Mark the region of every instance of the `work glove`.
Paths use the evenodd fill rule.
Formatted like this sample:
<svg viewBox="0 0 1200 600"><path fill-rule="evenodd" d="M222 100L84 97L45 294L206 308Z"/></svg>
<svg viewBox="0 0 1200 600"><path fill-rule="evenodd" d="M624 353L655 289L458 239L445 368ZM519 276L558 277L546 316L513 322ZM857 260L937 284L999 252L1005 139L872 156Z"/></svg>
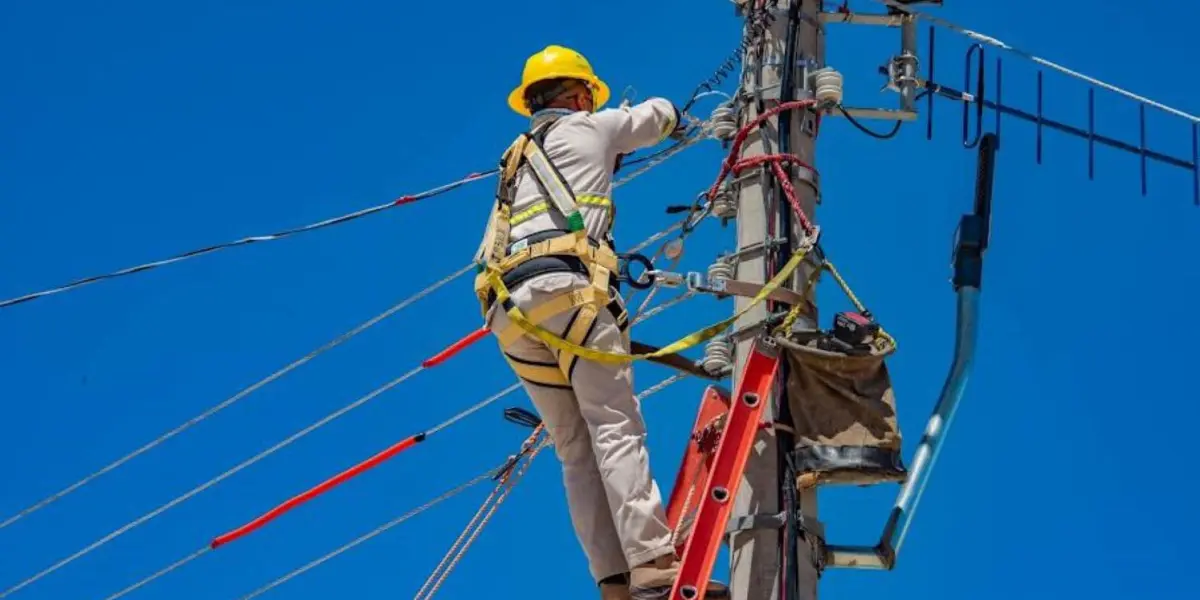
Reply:
<svg viewBox="0 0 1200 600"><path fill-rule="evenodd" d="M616 175L621 168L623 159L625 158L626 154L622 154L618 153L616 157L612 174Z"/></svg>
<svg viewBox="0 0 1200 600"><path fill-rule="evenodd" d="M678 107L673 105L676 123L675 127L668 135L669 138L676 141L683 141L686 137L686 132L688 128L688 116L680 111Z"/></svg>

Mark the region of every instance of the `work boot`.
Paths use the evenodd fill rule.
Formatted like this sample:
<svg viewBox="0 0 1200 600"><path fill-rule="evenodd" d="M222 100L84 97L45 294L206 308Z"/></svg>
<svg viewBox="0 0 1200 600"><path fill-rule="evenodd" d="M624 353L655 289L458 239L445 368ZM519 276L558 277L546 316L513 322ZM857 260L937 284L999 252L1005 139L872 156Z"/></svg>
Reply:
<svg viewBox="0 0 1200 600"><path fill-rule="evenodd" d="M600 596L601 600L632 600L629 589L629 573L623 573L605 578L599 582Z"/></svg>
<svg viewBox="0 0 1200 600"><path fill-rule="evenodd" d="M630 581L630 595L633 600L666 600L677 578L680 560L672 553L647 562L632 569ZM704 598L719 599L729 597L728 587L722 583L714 580L710 580Z"/></svg>

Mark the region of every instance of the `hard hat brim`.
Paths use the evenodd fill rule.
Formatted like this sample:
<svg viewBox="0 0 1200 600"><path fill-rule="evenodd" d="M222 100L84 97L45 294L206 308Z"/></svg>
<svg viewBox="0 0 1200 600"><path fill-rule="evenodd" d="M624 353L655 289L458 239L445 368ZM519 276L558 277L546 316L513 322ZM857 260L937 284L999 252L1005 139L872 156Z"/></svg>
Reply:
<svg viewBox="0 0 1200 600"><path fill-rule="evenodd" d="M606 83L597 77L593 76L582 76L578 74L560 74L552 73L535 80L525 82L513 89L508 96L508 104L512 110L527 117L532 115L525 104L524 95L526 90L529 86L538 82L559 77L568 77L585 81L592 87L594 110L599 110L610 98L610 89Z"/></svg>

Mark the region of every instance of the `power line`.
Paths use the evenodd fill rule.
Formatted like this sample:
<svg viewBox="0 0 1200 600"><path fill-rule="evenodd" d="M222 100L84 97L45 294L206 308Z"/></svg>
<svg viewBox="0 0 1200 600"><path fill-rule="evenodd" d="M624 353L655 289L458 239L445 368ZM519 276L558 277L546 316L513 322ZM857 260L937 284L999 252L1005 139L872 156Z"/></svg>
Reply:
<svg viewBox="0 0 1200 600"><path fill-rule="evenodd" d="M294 570L241 598L241 600L250 600L316 567L401 523L414 515L410 512L373 530L366 534ZM642 391L635 397L639 402L688 376L684 374L675 374ZM477 484L487 478L494 477L500 469L494 469L470 481L469 485ZM533 455L524 463L527 464L532 461ZM114 600L114 596L106 600ZM418 510L424 510L427 506Z"/></svg>
<svg viewBox="0 0 1200 600"><path fill-rule="evenodd" d="M499 171L493 170L473 173L463 178L414 195L404 196L389 202L318 222L266 235L252 236L229 242L189 251L175 256L104 274L83 278L58 287L0 301L0 309L46 296L78 288L88 284L138 273L226 249L258 242L274 241L294 235L344 223L399 206L430 198L447 192L469 183L489 177ZM646 157L648 165L613 183L612 187L616 188L642 174L707 136L695 136L651 157ZM704 130L702 121L700 130Z"/></svg>
<svg viewBox="0 0 1200 600"><path fill-rule="evenodd" d="M474 173L463 178L417 194L398 198L389 202L318 222L270 234L248 237L186 252L171 257L108 273L79 279L59 287L28 294L0 302L0 309L84 286L88 284L138 273L222 250L253 243L279 240L294 235L344 223L399 206L436 196L495 174L496 170Z"/></svg>
<svg viewBox="0 0 1200 600"><path fill-rule="evenodd" d="M103 537L89 545L1 593L1 599L31 584L104 545L135 527L139 526L285 447L390 389L432 366L437 366L480 337L477 330L406 373L325 417L232 468ZM429 431L435 432L478 410L519 388L519 384L514 384ZM679 223L653 235L649 239L665 236L667 232L683 225Z"/></svg>
<svg viewBox="0 0 1200 600"><path fill-rule="evenodd" d="M264 517L270 517L256 519L249 524L230 533L219 537L202 549L195 552L129 587L108 598L108 600L119 597L137 589L169 573L204 554L208 550L215 549L251 533L298 504L285 503L280 507L285 507L285 510L268 512ZM520 388L522 384L518 382L507 387L462 411L429 430L425 435L431 434L441 430L451 425ZM163 512L168 508L201 491L249 465L286 444L282 442L266 452L262 453L219 476L151 513L138 521L143 522ZM6 595L17 590L73 560L109 541L116 536L110 535L66 560L12 588L3 594ZM662 390L688 375L680 373L669 377L648 388L635 397L639 401ZM311 498L303 494L297 497L306 501ZM286 576L285 580L299 573L293 573ZM348 411L351 407L345 407L341 414ZM316 427L311 426L305 431L310 431ZM322 487L326 484L320 484L314 490ZM328 481L335 481L339 477L335 477ZM334 554L346 550L342 548ZM125 531L133 527L126 526ZM413 370L409 374L416 374ZM399 520L391 525L398 524Z"/></svg>
<svg viewBox="0 0 1200 600"><path fill-rule="evenodd" d="M475 265L467 264L380 314L276 372L250 386L152 441L54 494L49 496L0 523L2 529L60 499L109 472L234 404L262 387L392 315L471 270ZM703 138L703 136L695 136L655 158L646 165L613 184L614 189L649 171ZM680 222L654 234L633 247L628 252L637 252L682 227ZM469 180L464 180L434 189L446 191L448 185L461 185Z"/></svg>
<svg viewBox="0 0 1200 600"><path fill-rule="evenodd" d="M454 424L515 391L519 388L519 384L514 384L443 421L431 429L408 437L366 460L290 499L244 525L216 538L210 543L210 547L215 549L240 539L256 531L302 504L353 478L427 439L432 435Z"/></svg>
<svg viewBox="0 0 1200 600"><path fill-rule="evenodd" d="M378 388L319 420L228 470L106 535L71 555L61 560L10 588L0 593L0 598L6 597L35 582L131 530L143 524L274 453L371 400L422 371L424 367L418 366Z"/></svg>
<svg viewBox="0 0 1200 600"><path fill-rule="evenodd" d="M450 490L422 505L395 519L376 531L366 535L355 542L359 543L376 535L387 529L414 517L434 506L441 503L494 476L498 469L492 469ZM210 546L204 546L186 557L124 589L107 597L105 600L114 600L136 590L210 551ZM278 580L270 586L262 588L246 598L255 596L287 580L286 578ZM314 561L308 565L294 572L293 576L318 565L319 561ZM328 555L324 559L331 558L335 555Z"/></svg>
<svg viewBox="0 0 1200 600"><path fill-rule="evenodd" d="M507 471L501 475L494 494L489 496L448 553L413 599L422 598L427 600L435 594L514 488L521 480L538 454L550 445L550 438L545 436L544 426L538 425L529 437L518 456L509 462Z"/></svg>
<svg viewBox="0 0 1200 600"><path fill-rule="evenodd" d="M421 299L470 270L470 264L449 275L403 300L385 311L350 330L288 365L242 390L137 449L14 515L0 523L2 529L58 500L142 454L152 449L243 399L247 396L327 351L337 346Z"/></svg>

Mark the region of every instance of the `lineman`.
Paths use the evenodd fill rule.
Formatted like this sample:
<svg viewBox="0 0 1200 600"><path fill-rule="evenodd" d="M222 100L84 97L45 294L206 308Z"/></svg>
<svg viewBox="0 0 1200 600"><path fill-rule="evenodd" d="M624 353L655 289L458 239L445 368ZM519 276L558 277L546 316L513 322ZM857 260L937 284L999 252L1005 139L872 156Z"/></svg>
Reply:
<svg viewBox="0 0 1200 600"><path fill-rule="evenodd" d="M509 107L532 120L529 133L522 134L504 154L495 208L477 258L479 266L491 265L501 271L509 297L497 302L497 289L482 272L475 285L489 329L496 335L507 362L521 379L554 442L561 463L570 516L603 600L649 600L668 597L679 567L660 492L649 469L645 425L633 393L631 364L589 360L557 350L513 324L513 309L553 335L593 350L629 354L628 315L616 288L617 261L610 232L615 211L611 198L612 176L620 156L684 134L680 111L667 99L653 98L631 107L598 110L610 97L609 87L595 75L587 58L568 48L551 44L526 60L521 84L508 95ZM727 588L716 581L709 585L709 598L727 597Z"/></svg>

